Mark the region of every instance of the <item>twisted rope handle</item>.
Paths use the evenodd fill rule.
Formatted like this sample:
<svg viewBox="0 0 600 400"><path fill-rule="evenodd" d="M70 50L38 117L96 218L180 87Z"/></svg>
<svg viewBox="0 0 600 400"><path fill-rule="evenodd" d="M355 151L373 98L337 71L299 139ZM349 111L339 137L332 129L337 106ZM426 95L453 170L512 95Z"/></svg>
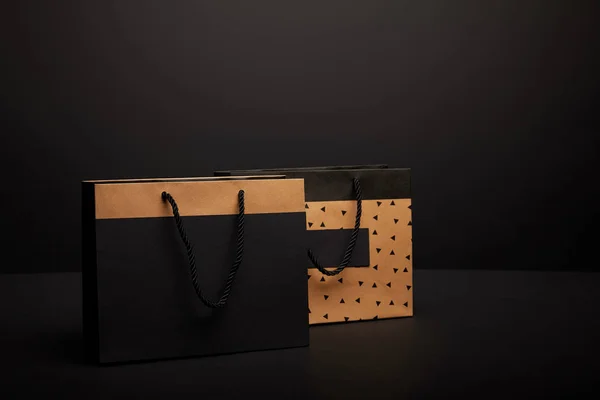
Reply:
<svg viewBox="0 0 600 400"><path fill-rule="evenodd" d="M356 178L353 179L354 188L357 204L357 210L355 224L349 243L341 263L336 269L331 271L327 270L320 264L316 255L308 248L308 256L313 265L323 274L329 276L333 276L338 274L346 268L351 259L353 251L355 247L360 227L360 223L362 211L362 192L359 180Z"/></svg>
<svg viewBox="0 0 600 400"><path fill-rule="evenodd" d="M173 197L167 192L162 192L161 196L164 201L168 201L172 208L175 222L181 238L186 248L188 258L192 284L198 297L205 306L212 308L223 308L228 300L235 277L243 258L244 242L244 191L240 190L238 194L239 202L239 211L237 219L237 241L235 259L228 276L221 297L216 302L209 299L201 292L197 278L197 271L193 246L189 240L182 221L177 204Z"/></svg>

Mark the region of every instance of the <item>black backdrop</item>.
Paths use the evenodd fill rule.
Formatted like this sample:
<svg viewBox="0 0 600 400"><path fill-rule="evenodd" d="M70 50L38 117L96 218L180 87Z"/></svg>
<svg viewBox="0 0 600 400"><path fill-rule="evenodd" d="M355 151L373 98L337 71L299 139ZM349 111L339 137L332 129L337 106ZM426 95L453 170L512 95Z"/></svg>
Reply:
<svg viewBox="0 0 600 400"><path fill-rule="evenodd" d="M378 163L413 168L415 268L563 269L593 270L600 264L593 259L598 221L599 189L593 171L598 168L598 113L600 48L595 26L600 15L597 1L508 0L500 1L391 0L349 1L166 1L162 0L48 1L10 0L0 5L2 153L2 272L77 271L80 267L80 180L90 178L157 177L210 175L214 169Z"/></svg>

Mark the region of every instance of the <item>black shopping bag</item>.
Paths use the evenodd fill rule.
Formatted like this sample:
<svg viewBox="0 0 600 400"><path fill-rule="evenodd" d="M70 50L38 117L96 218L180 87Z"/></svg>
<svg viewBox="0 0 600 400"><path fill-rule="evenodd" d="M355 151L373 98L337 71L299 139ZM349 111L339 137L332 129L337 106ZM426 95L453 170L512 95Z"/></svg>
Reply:
<svg viewBox="0 0 600 400"><path fill-rule="evenodd" d="M304 248L305 222L303 180L285 179L281 176L262 177L155 179L96 181L83 181L83 301L84 333L87 355L96 362L109 363L219 354L303 346L308 345L307 288Z"/></svg>

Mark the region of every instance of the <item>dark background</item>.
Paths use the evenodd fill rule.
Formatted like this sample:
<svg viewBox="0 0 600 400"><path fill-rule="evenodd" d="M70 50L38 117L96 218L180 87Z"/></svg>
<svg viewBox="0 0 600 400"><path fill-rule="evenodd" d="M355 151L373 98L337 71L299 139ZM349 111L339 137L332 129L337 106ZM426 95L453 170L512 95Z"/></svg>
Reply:
<svg viewBox="0 0 600 400"><path fill-rule="evenodd" d="M146 0L38 2L10 0L0 6L1 60L0 83L2 170L2 272L78 271L80 267L80 180L91 178L162 177L210 175L217 169L380 163L413 168L415 268L545 269L595 270L600 265L595 254L600 193L594 171L598 169L600 47L596 30L600 8L597 1L506 0L502 1L389 0L353 1L170 1Z"/></svg>

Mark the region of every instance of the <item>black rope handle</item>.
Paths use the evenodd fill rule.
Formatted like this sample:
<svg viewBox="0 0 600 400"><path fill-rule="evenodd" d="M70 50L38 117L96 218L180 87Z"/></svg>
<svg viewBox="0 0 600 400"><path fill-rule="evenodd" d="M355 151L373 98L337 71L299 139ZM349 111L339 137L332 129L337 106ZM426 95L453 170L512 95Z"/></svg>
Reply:
<svg viewBox="0 0 600 400"><path fill-rule="evenodd" d="M244 191L240 190L238 194L239 202L239 211L237 221L237 242L235 258L234 262L231 268L221 296L218 301L212 301L205 296L200 289L197 277L197 271L193 246L189 240L182 221L177 204L173 197L167 192L162 192L161 196L164 201L168 201L171 205L176 225L187 252L191 277L193 286L198 297L207 307L214 308L220 308L224 307L229 297L234 280L239 267L242 261L244 248L244 215L245 211L244 204Z"/></svg>
<svg viewBox="0 0 600 400"><path fill-rule="evenodd" d="M308 248L308 256L313 265L323 274L329 276L333 276L338 274L346 268L351 259L353 251L355 247L360 227L360 223L362 211L362 192L359 180L355 177L353 181L357 205L357 210L355 224L349 243L341 263L336 269L331 271L327 270L320 264L316 255Z"/></svg>

